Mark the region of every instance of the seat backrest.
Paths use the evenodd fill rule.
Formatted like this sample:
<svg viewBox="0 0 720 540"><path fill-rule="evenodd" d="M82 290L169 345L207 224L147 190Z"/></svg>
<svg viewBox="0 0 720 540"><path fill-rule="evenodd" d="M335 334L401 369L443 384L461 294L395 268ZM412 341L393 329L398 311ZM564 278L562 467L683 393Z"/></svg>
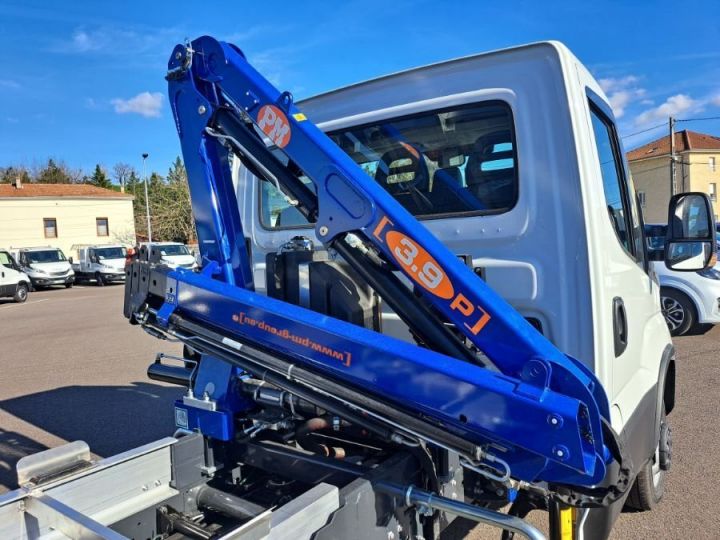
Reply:
<svg viewBox="0 0 720 540"><path fill-rule="evenodd" d="M468 197L463 197L463 177L462 172L458 166L451 166L450 167L442 168L436 170L433 177L431 196L432 201L438 213L459 212L476 209L467 203Z"/></svg>
<svg viewBox="0 0 720 540"><path fill-rule="evenodd" d="M405 143L401 143L383 154L375 174L375 180L393 194L399 191L407 191L403 183L411 183L417 190L427 191L429 184L429 175L427 166L421 153L411 145Z"/></svg>
<svg viewBox="0 0 720 540"><path fill-rule="evenodd" d="M385 190L392 195L409 211L414 214L418 214L423 211L417 200L417 195L412 192L415 190L425 194L429 190L429 172L422 154L414 147L406 143L399 143L398 145L383 154L376 170L374 178Z"/></svg>
<svg viewBox="0 0 720 540"><path fill-rule="evenodd" d="M478 138L474 144L466 166L465 176L468 189L489 209L498 209L509 208L514 204L517 192L516 173L512 137L510 131L504 130L491 133Z"/></svg>
<svg viewBox="0 0 720 540"><path fill-rule="evenodd" d="M450 167L442 168L436 170L433 176L433 191L437 185L441 184L446 185L452 182L454 185L462 187L463 181L463 177L462 172L458 166L451 166Z"/></svg>

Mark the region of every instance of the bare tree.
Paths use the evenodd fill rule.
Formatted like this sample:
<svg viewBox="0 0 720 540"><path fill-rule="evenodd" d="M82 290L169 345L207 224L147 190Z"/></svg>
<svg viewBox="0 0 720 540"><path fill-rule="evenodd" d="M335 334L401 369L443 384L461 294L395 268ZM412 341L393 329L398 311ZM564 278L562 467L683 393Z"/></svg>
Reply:
<svg viewBox="0 0 720 540"><path fill-rule="evenodd" d="M136 174L135 169L130 165L126 163L120 162L113 165L113 177L122 188L126 187L133 174Z"/></svg>

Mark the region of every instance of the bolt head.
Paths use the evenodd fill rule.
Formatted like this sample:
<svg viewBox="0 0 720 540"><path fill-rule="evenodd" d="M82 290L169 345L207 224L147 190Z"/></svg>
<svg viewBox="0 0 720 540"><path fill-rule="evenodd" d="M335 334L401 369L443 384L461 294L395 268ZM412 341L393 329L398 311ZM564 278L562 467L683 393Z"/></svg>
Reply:
<svg viewBox="0 0 720 540"><path fill-rule="evenodd" d="M180 60L182 57L182 53L179 51L175 53L175 58L176 60Z"/></svg>
<svg viewBox="0 0 720 540"><path fill-rule="evenodd" d="M387 535L388 540L394 540L395 536L394 532L390 531L389 531Z"/></svg>
<svg viewBox="0 0 720 540"><path fill-rule="evenodd" d="M319 233L321 236L325 236L327 235L329 231L328 227L324 226L321 226L319 229Z"/></svg>
<svg viewBox="0 0 720 540"><path fill-rule="evenodd" d="M553 447L552 452L556 457L562 461L568 460L570 454L569 450L565 446L561 445L557 445Z"/></svg>
<svg viewBox="0 0 720 540"><path fill-rule="evenodd" d="M200 105L198 108L198 114L203 115L207 110L205 106L204 105Z"/></svg>

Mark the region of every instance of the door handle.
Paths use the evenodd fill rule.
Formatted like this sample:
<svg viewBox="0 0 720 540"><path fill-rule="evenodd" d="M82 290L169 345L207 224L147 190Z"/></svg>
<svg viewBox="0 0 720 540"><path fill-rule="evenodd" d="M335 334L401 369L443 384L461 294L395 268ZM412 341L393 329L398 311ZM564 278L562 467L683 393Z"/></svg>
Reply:
<svg viewBox="0 0 720 540"><path fill-rule="evenodd" d="M615 357L619 357L626 350L628 342L628 328L626 312L622 298L616 296L613 300L613 320L614 342L614 347Z"/></svg>

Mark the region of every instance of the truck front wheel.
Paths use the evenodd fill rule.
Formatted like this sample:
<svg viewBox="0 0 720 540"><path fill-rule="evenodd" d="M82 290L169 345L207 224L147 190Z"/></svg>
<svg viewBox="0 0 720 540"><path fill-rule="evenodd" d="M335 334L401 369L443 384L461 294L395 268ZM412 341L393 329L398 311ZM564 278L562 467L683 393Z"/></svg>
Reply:
<svg viewBox="0 0 720 540"><path fill-rule="evenodd" d="M671 463L672 442L671 431L667 421L664 407L661 420L660 438L655 453L644 465L637 476L626 501L626 506L637 511L647 511L655 509L664 495L666 475Z"/></svg>
<svg viewBox="0 0 720 540"><path fill-rule="evenodd" d="M17 303L22 303L26 301L28 296L28 287L25 283L21 283L17 285L15 294L13 299Z"/></svg>
<svg viewBox="0 0 720 540"><path fill-rule="evenodd" d="M104 278L102 276L99 272L96 272L95 275L96 285L100 287L104 286L105 284Z"/></svg>

